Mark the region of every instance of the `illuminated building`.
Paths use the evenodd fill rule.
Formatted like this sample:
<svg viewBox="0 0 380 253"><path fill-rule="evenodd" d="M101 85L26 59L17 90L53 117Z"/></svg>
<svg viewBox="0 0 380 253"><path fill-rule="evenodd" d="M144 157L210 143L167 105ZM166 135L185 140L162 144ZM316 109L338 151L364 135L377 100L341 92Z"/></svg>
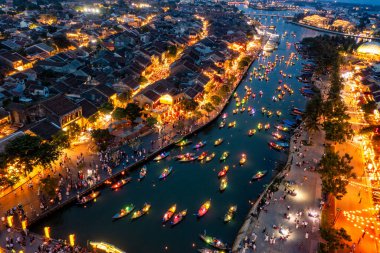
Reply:
<svg viewBox="0 0 380 253"><path fill-rule="evenodd" d="M357 52L357 53L361 54L374 55L380 56L380 43L376 42L366 42L368 43L363 43L362 45L358 47Z"/></svg>

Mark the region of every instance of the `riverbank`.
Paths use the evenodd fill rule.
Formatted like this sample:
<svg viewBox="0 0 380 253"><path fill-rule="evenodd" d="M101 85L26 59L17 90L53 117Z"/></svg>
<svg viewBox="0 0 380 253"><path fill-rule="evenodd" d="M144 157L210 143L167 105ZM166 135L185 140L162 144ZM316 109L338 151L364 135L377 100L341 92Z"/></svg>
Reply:
<svg viewBox="0 0 380 253"><path fill-rule="evenodd" d="M270 187L267 188L253 206L240 232L233 245L233 252L253 252L253 249L247 245L254 244L258 252L316 252L318 247L319 237L319 226L321 191L321 181L319 176L314 170L318 163L324 152L324 134L322 131L315 134L311 137L313 143L312 146L306 146L302 144L307 140L307 134L302 125L295 132L290 141L290 149L288 164L289 171L285 170L277 175L272 181L271 184L283 177L283 181L278 187L277 191L273 192L269 191ZM278 238L280 242L276 244Z"/></svg>
<svg viewBox="0 0 380 253"><path fill-rule="evenodd" d="M380 38L364 36L349 34L348 34L341 32L334 31L327 29L317 27L305 24L300 24L302 23L292 21L288 21L288 23L289 23L300 26L317 31L322 32L330 33L332 34L344 36L349 37L359 38L364 39L368 39L378 41L380 41Z"/></svg>

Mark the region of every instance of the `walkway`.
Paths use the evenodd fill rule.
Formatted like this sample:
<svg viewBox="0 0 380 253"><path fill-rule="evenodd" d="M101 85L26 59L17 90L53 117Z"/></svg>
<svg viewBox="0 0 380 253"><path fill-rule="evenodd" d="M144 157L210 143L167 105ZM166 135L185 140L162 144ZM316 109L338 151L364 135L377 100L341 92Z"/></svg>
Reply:
<svg viewBox="0 0 380 253"><path fill-rule="evenodd" d="M273 193L269 192L264 193L265 204L260 207L259 217L255 218L254 210L250 213L249 224L244 231L241 231L242 235L235 243L233 252L240 252L244 253L253 252L255 247L257 252L290 252L295 253L316 252L319 240L319 226L321 191L321 181L319 175L313 171L322 156L324 152L324 132L320 132L316 133L311 137L312 145L308 146L303 145L307 139L307 133L302 131L302 124L299 129L295 133L291 140L290 152L291 160L290 170L285 176L277 191Z"/></svg>

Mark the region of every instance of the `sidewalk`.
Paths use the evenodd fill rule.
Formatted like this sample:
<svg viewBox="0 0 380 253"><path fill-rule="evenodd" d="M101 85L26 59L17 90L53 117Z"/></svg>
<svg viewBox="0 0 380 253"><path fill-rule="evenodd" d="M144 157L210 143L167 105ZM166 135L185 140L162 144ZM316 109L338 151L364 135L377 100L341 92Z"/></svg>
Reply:
<svg viewBox="0 0 380 253"><path fill-rule="evenodd" d="M243 252L241 253L255 252L254 246L257 252L290 252L294 253L317 252L319 237L320 199L321 201L321 181L319 175L315 172L310 171L309 167L315 167L324 152L324 132L315 133L312 137L312 146L306 146L300 145L302 140L307 140L307 135L304 131L300 131L298 136L296 131L290 142L290 156L292 156L292 160L289 171L280 185L278 191L271 193L270 192L264 193L264 199L265 203L258 208L261 209L258 217L254 218L254 212L250 212L250 224L244 232L243 240L240 243L238 250L234 249L234 252ZM296 195L289 194L293 189ZM304 162L302 165L298 166L298 164ZM295 151L297 147L300 151Z"/></svg>

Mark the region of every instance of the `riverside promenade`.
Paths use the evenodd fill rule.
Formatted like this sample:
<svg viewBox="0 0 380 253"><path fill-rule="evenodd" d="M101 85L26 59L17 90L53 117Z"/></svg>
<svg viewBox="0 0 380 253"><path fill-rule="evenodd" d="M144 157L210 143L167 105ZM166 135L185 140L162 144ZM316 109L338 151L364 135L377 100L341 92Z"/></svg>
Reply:
<svg viewBox="0 0 380 253"><path fill-rule="evenodd" d="M287 165L288 169L287 168L272 180L273 187L268 186L267 191L263 192L260 197L253 206L242 227L235 241L232 251L244 253L255 252L291 252L296 253L317 252L318 244L320 236L319 232L321 193L321 180L319 175L314 171L318 163L324 152L324 132L322 131L316 133L311 136L311 146L302 145L307 141L308 134L303 128L302 124L295 132L290 141L289 157ZM277 191L269 192L273 188L278 188ZM280 184L277 179L283 178Z"/></svg>

